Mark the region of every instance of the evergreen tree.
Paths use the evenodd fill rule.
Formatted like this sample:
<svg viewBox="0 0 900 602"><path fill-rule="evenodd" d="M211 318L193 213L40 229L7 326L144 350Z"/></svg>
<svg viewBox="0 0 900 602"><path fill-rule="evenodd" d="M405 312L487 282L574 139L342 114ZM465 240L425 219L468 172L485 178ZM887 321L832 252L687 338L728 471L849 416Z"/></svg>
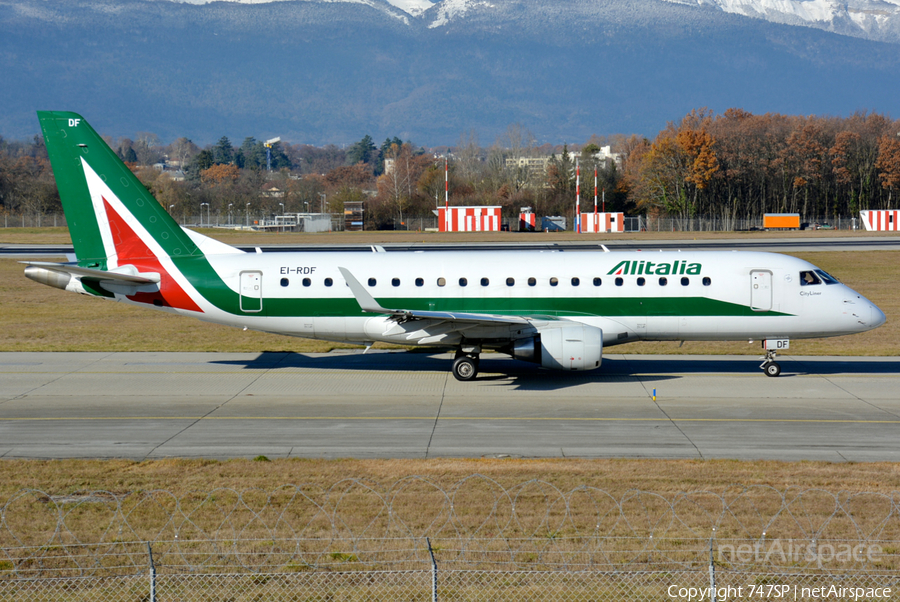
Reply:
<svg viewBox="0 0 900 602"><path fill-rule="evenodd" d="M373 163L377 156L375 152L377 149L371 137L367 134L363 139L351 146L347 153L348 165L354 165L361 162L369 164Z"/></svg>
<svg viewBox="0 0 900 602"><path fill-rule="evenodd" d="M231 164L234 160L234 150L227 136L222 136L213 148L214 162L217 164Z"/></svg>
<svg viewBox="0 0 900 602"><path fill-rule="evenodd" d="M374 172L376 176L384 173L384 163L386 158L389 158L392 147L396 146L398 149L403 146L402 141L396 136L392 139L387 137L379 150Z"/></svg>

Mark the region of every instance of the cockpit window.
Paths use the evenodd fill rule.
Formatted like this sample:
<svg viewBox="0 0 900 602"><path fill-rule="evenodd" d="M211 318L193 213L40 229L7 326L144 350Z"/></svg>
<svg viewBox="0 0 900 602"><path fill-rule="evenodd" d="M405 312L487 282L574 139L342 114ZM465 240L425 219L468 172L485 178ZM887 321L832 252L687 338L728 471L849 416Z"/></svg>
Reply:
<svg viewBox="0 0 900 602"><path fill-rule="evenodd" d="M825 272L822 270L818 269L814 272L828 285L838 284L840 282L836 278Z"/></svg>
<svg viewBox="0 0 900 602"><path fill-rule="evenodd" d="M821 281L814 271L801 271L800 274L800 282L801 286L820 285Z"/></svg>

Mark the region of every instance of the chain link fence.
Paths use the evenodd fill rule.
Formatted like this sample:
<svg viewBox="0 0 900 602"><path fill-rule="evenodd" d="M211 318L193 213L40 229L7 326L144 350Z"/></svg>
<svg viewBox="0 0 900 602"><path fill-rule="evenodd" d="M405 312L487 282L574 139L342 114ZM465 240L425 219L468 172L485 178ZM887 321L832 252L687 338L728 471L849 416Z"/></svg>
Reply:
<svg viewBox="0 0 900 602"><path fill-rule="evenodd" d="M680 218L656 218L641 216L625 216L625 232L695 232L704 231L723 232L763 230L763 217L745 219L710 217ZM257 228L265 222L275 223L277 216L271 213L248 212L219 213L209 214L205 213L199 214L176 213L172 216L180 225L192 227L205 227L226 229ZM15 228L67 227L67 221L62 213L45 214L0 214L0 228ZM832 218L814 217L801 219L806 229L864 230L859 217L845 217L837 216ZM432 216L414 217L393 220L393 229L407 231L438 231L438 219ZM331 231L341 231L345 229L344 216L340 214L326 214L331 216ZM500 225L503 230L518 231L520 226L518 218L503 218ZM293 226L292 231L303 231L302 226ZM571 230L573 221L569 220Z"/></svg>
<svg viewBox="0 0 900 602"><path fill-rule="evenodd" d="M329 487L292 485L268 491L223 489L177 494L167 491L50 493L26 489L0 501L0 601L81 600L224 601L266 600L555 600L900 599L900 494L736 487L720 492L694 492L665 495L643 491L611 492L585 486L563 492L547 481L534 480L507 487L487 477L476 474L446 486L421 477L408 477L385 487L352 478Z"/></svg>

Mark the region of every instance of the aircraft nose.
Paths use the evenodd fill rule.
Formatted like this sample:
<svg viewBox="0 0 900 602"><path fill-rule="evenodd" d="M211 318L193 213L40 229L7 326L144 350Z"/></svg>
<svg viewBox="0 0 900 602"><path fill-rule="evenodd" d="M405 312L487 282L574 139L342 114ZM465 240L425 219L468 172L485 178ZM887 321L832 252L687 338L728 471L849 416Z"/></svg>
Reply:
<svg viewBox="0 0 900 602"><path fill-rule="evenodd" d="M885 323L886 317L882 310L872 303L870 306L870 318L868 323L873 329Z"/></svg>

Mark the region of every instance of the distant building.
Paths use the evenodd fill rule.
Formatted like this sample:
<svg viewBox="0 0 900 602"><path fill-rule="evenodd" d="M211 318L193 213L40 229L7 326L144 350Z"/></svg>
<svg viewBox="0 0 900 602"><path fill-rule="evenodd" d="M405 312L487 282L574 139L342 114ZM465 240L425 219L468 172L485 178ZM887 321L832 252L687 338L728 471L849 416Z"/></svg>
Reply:
<svg viewBox="0 0 900 602"><path fill-rule="evenodd" d="M526 169L530 176L542 176L546 173L549 163L550 157L521 157L517 158L507 158L505 162L506 168L512 168L516 167Z"/></svg>
<svg viewBox="0 0 900 602"><path fill-rule="evenodd" d="M344 201L344 227L345 231L360 231L364 230L364 201Z"/></svg>
<svg viewBox="0 0 900 602"><path fill-rule="evenodd" d="M261 196L269 198L280 198L284 197L284 191L279 188L273 183L267 181L262 187Z"/></svg>
<svg viewBox="0 0 900 602"><path fill-rule="evenodd" d="M501 206L449 206L449 212L443 207L437 208L439 232L501 231Z"/></svg>
<svg viewBox="0 0 900 602"><path fill-rule="evenodd" d="M860 216L864 227L867 231L895 231L900 230L900 211L896 210L865 210L860 212Z"/></svg>

